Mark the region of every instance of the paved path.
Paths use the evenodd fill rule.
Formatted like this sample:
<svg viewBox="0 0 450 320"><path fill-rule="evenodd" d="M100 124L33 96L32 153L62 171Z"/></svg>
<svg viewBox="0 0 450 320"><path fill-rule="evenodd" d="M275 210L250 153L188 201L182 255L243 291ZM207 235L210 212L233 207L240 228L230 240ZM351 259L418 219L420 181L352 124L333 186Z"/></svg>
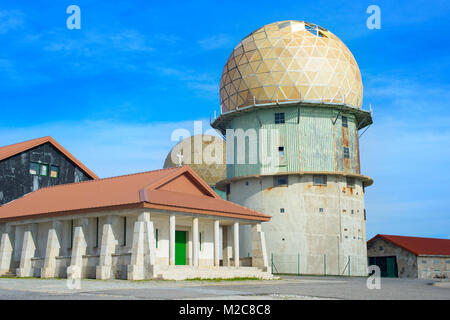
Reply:
<svg viewBox="0 0 450 320"><path fill-rule="evenodd" d="M203 281L140 281L134 282L118 280L105 281L91 280L81 280L81 289L75 290L68 289L66 280L16 279L0 278L0 299L70 299L74 300L85 299L93 300L112 299L214 299L222 300L235 299L297 299L301 300L312 299L353 299L376 300L415 299L450 300L450 286L436 283L432 281L396 279L382 279L380 290L369 290L366 286L366 279L362 278L284 277L280 280L226 281L217 282Z"/></svg>

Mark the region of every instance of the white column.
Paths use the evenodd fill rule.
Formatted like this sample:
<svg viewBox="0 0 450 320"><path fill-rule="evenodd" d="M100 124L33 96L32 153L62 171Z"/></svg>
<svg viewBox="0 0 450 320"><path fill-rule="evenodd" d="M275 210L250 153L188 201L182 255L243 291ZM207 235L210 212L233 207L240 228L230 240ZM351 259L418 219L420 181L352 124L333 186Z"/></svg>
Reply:
<svg viewBox="0 0 450 320"><path fill-rule="evenodd" d="M219 266L220 264L220 254L219 252L220 248L219 235L220 231L219 224L219 220L215 220L214 223L214 264L215 266Z"/></svg>
<svg viewBox="0 0 450 320"><path fill-rule="evenodd" d="M58 270L56 270L56 257L60 255L61 243L60 241L62 233L62 225L61 221L54 221L52 224L52 228L49 229L45 254L44 266L41 270L41 278L53 278L57 276Z"/></svg>
<svg viewBox="0 0 450 320"><path fill-rule="evenodd" d="M16 269L16 275L19 277L32 277L34 274L34 269L32 265L32 259L35 255L36 251L36 245L35 238L37 234L37 224L29 224L28 227L28 231L25 231L24 236L22 249L21 254L20 267Z"/></svg>
<svg viewBox="0 0 450 320"><path fill-rule="evenodd" d="M233 246L234 252L234 263L235 267L239 267L239 223L237 222L235 222L233 226L234 240L234 248Z"/></svg>
<svg viewBox="0 0 450 320"><path fill-rule="evenodd" d="M199 235L198 222L198 218L193 218L192 233L193 231L193 264L194 266L198 266L199 264Z"/></svg>
<svg viewBox="0 0 450 320"><path fill-rule="evenodd" d="M88 224L88 219L81 219L78 221L78 225L75 229L72 250L71 263L67 270L67 279L72 280L77 280L82 278L83 272L83 258L86 254L88 245L84 230L87 230Z"/></svg>
<svg viewBox="0 0 450 320"><path fill-rule="evenodd" d="M132 248L131 263L128 267L127 272L127 280L144 280L144 252L145 248L144 237L145 236L144 231L145 222L141 221L136 221L134 225L133 239Z"/></svg>
<svg viewBox="0 0 450 320"><path fill-rule="evenodd" d="M112 273L112 255L115 253L118 242L115 237L113 232L112 223L107 223L103 225L103 228L100 253L99 265L96 266L96 279L105 280L110 279L115 277ZM111 222L111 220L107 222Z"/></svg>
<svg viewBox="0 0 450 320"><path fill-rule="evenodd" d="M169 265L175 265L175 228L176 222L175 215L170 215L169 226Z"/></svg>
<svg viewBox="0 0 450 320"><path fill-rule="evenodd" d="M8 232L7 232L2 233L2 234L0 246L0 276L5 274L9 272L10 271L12 255L13 250L12 243L10 236Z"/></svg>

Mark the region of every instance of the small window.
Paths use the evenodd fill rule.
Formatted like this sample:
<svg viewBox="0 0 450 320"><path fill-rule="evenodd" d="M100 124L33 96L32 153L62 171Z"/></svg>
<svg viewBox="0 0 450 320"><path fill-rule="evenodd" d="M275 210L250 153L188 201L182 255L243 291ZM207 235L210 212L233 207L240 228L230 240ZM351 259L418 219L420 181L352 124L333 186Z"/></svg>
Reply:
<svg viewBox="0 0 450 320"><path fill-rule="evenodd" d="M39 164L34 162L31 162L30 165L29 173L32 175L38 175L39 169Z"/></svg>
<svg viewBox="0 0 450 320"><path fill-rule="evenodd" d="M316 175L314 176L313 177L313 184L316 185L327 185L327 180L326 175Z"/></svg>
<svg viewBox="0 0 450 320"><path fill-rule="evenodd" d="M384 247L383 249L383 246L380 246L379 249L379 251L383 251Z"/></svg>
<svg viewBox="0 0 450 320"><path fill-rule="evenodd" d="M230 185L231 184L227 184L226 187L226 194L229 195L230 193L230 188L231 190Z"/></svg>
<svg viewBox="0 0 450 320"><path fill-rule="evenodd" d="M157 229L155 231L155 235L156 247L158 250L159 238L159 230Z"/></svg>
<svg viewBox="0 0 450 320"><path fill-rule="evenodd" d="M281 164L285 164L286 159L285 156L285 150L283 146L279 146L278 148L279 162Z"/></svg>
<svg viewBox="0 0 450 320"><path fill-rule="evenodd" d="M350 158L350 154L349 149L348 147L344 147L344 158Z"/></svg>
<svg viewBox="0 0 450 320"><path fill-rule="evenodd" d="M127 242L127 221L126 217L123 217L123 240L122 245L125 246L126 246Z"/></svg>
<svg viewBox="0 0 450 320"><path fill-rule="evenodd" d="M49 166L45 164L40 164L40 176L48 176L48 172Z"/></svg>
<svg viewBox="0 0 450 320"><path fill-rule="evenodd" d="M348 127L348 120L346 116L342 116L342 127Z"/></svg>
<svg viewBox="0 0 450 320"><path fill-rule="evenodd" d="M275 113L275 124L284 124L285 122L285 113Z"/></svg>
<svg viewBox="0 0 450 320"><path fill-rule="evenodd" d="M351 214L353 215L354 214L354 210L351 210Z"/></svg>
<svg viewBox="0 0 450 320"><path fill-rule="evenodd" d="M433 262L434 264L438 264L440 262L438 260L434 260Z"/></svg>
<svg viewBox="0 0 450 320"><path fill-rule="evenodd" d="M199 232L199 249L201 252L202 248L202 234L203 233Z"/></svg>
<svg viewBox="0 0 450 320"><path fill-rule="evenodd" d="M99 219L97 216L96 221L96 243L95 248L98 248L99 244Z"/></svg>
<svg viewBox="0 0 450 320"><path fill-rule="evenodd" d="M428 262L426 260L422 260L422 263L425 264Z"/></svg>
<svg viewBox="0 0 450 320"><path fill-rule="evenodd" d="M277 186L288 186L288 176L286 175L282 175L284 176L275 176L274 179L274 185Z"/></svg>
<svg viewBox="0 0 450 320"><path fill-rule="evenodd" d="M324 212L324 208L319 208L319 212L322 213Z"/></svg>
<svg viewBox="0 0 450 320"><path fill-rule="evenodd" d="M245 185L248 186L249 184L248 180L247 182L246 180Z"/></svg>
<svg viewBox="0 0 450 320"><path fill-rule="evenodd" d="M280 213L285 213L285 209L284 208L280 208Z"/></svg>
<svg viewBox="0 0 450 320"><path fill-rule="evenodd" d="M347 187L354 187L355 185L355 178L347 177L346 180Z"/></svg>
<svg viewBox="0 0 450 320"><path fill-rule="evenodd" d="M59 167L57 166L51 165L50 168L50 177L54 178L58 178L59 174Z"/></svg>

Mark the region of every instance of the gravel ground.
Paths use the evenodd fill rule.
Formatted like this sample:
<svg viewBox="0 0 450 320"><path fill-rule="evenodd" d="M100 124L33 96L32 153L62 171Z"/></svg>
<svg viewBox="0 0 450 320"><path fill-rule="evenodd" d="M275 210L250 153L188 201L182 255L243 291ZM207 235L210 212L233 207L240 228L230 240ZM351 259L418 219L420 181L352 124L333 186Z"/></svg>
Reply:
<svg viewBox="0 0 450 320"><path fill-rule="evenodd" d="M20 300L24 299L37 300L49 299L89 300L160 299L168 300L173 299L226 300L234 299L239 300L243 299L290 300L339 299L382 300L410 299L427 300L450 300L450 283L420 280L392 279L381 279L381 290L371 290L367 289L365 278L298 277L283 277L279 280L219 281L139 281L135 282L118 280L103 281L95 280L82 280L80 289L68 289L66 280L53 279L49 280L0 278L0 299Z"/></svg>

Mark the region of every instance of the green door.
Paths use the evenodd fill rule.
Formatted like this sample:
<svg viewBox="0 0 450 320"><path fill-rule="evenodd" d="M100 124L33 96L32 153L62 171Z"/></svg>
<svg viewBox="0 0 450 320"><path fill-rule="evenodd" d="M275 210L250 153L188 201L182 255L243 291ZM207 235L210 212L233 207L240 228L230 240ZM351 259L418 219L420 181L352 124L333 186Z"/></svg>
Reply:
<svg viewBox="0 0 450 320"><path fill-rule="evenodd" d="M396 257L388 257L386 258L387 270L387 277L397 277L396 266Z"/></svg>
<svg viewBox="0 0 450 320"><path fill-rule="evenodd" d="M176 231L175 234L175 265L186 265L186 252L187 232L185 231Z"/></svg>

